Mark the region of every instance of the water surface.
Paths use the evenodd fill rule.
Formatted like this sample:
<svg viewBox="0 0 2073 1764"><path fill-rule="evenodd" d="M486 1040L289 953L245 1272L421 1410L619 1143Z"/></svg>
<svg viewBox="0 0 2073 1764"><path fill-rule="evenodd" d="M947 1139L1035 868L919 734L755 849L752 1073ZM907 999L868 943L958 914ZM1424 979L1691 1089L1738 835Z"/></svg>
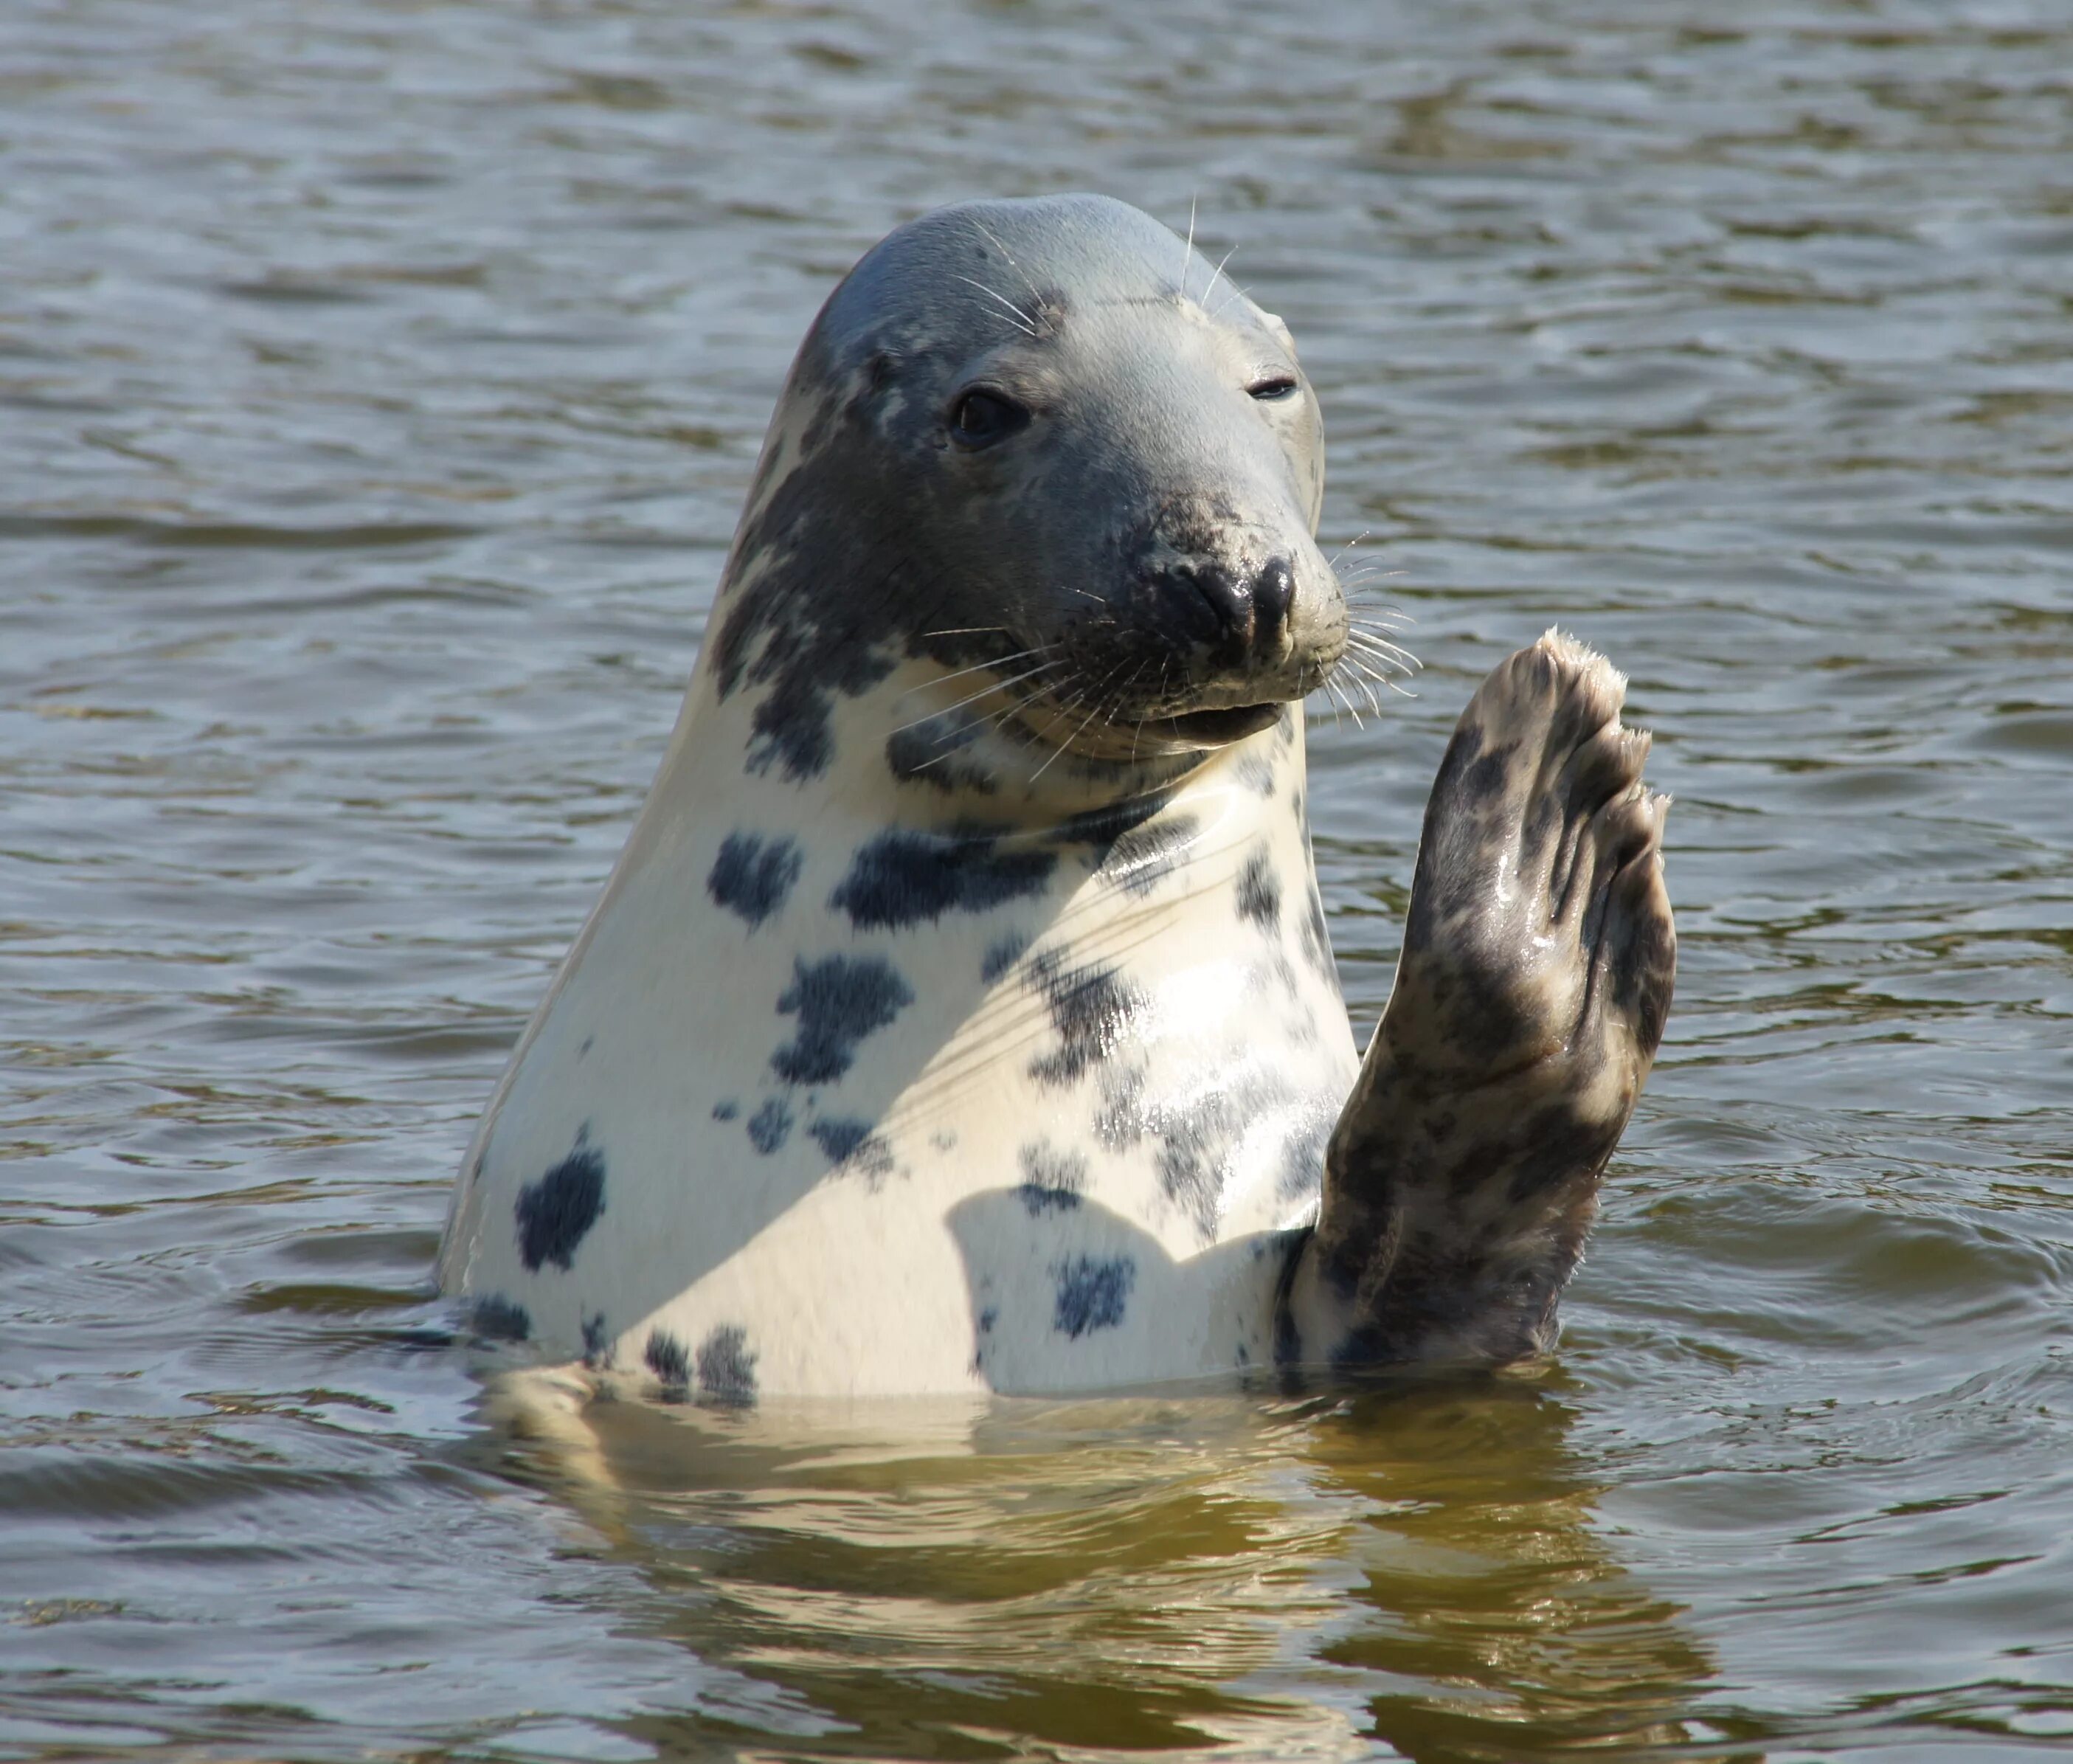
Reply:
<svg viewBox="0 0 2073 1764"><path fill-rule="evenodd" d="M2073 24L2052 4L1453 5L740 4L645 0L12 1L0 23L0 1756L354 1757L2010 1758L2073 1745ZM508 1049L622 841L670 723L764 422L793 345L832 281L885 229L939 200L1102 188L1185 226L1295 331L1325 404L1333 464L1324 539L1415 620L1420 694L1354 723L1313 706L1314 819L1333 937L1363 1032L1386 995L1421 802L1452 718L1484 669L1558 619L1626 668L1664 787L1684 954L1676 1009L1547 1376L1294 1400L1240 1395L732 1416L618 1405L585 1449L505 1425L425 1286L452 1168Z"/></svg>

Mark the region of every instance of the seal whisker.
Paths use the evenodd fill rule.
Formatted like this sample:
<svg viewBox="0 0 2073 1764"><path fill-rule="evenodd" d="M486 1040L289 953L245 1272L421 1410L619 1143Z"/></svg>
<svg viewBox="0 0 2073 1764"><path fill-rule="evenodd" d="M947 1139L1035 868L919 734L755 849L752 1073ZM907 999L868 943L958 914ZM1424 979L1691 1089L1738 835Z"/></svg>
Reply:
<svg viewBox="0 0 2073 1764"><path fill-rule="evenodd" d="M1358 649L1366 649L1370 651L1380 651L1384 655L1399 655L1410 660L1410 651L1374 630L1367 630L1357 624L1350 624L1346 629L1346 641Z"/></svg>
<svg viewBox="0 0 2073 1764"><path fill-rule="evenodd" d="M1415 700L1419 697L1419 694L1409 690L1398 683L1395 679L1382 675L1369 675L1376 686L1408 699Z"/></svg>
<svg viewBox="0 0 2073 1764"><path fill-rule="evenodd" d="M897 734L948 715L987 695L1035 677L1061 664L1055 661L1045 662L1023 673L983 687L950 705L933 711L896 727L889 732Z"/></svg>
<svg viewBox="0 0 2073 1764"><path fill-rule="evenodd" d="M1249 290L1226 276L1225 279L1226 293L1214 312L1220 313L1234 299L1250 299Z"/></svg>
<svg viewBox="0 0 2073 1764"><path fill-rule="evenodd" d="M1234 246L1228 251L1214 270L1211 279L1205 290L1200 303L1206 307L1211 295L1214 292L1218 281L1222 276L1224 267L1237 248Z"/></svg>
<svg viewBox="0 0 2073 1764"><path fill-rule="evenodd" d="M1328 568L1336 568L1338 559L1370 536L1373 529L1366 529L1342 544L1328 561Z"/></svg>
<svg viewBox="0 0 2073 1764"><path fill-rule="evenodd" d="M1029 781L1033 785L1045 771L1084 733L1098 712L1099 704L1098 699L1086 717L1067 740L1057 744L1052 753L1032 776Z"/></svg>
<svg viewBox="0 0 2073 1764"><path fill-rule="evenodd" d="M1406 672L1416 670L1420 665L1416 655L1395 643L1373 633L1349 629L1347 635L1348 649Z"/></svg>
<svg viewBox="0 0 2073 1764"><path fill-rule="evenodd" d="M1348 656L1345 663L1358 678L1386 686L1391 677L1390 670L1357 656Z"/></svg>
<svg viewBox="0 0 2073 1764"><path fill-rule="evenodd" d="M925 760L918 762L910 769L917 772L965 750L977 736L999 728L1024 707L1027 701L1016 697L998 711L975 715L959 722L956 727L944 730L937 738L939 751Z"/></svg>
<svg viewBox="0 0 2073 1764"><path fill-rule="evenodd" d="M1127 678L1119 686L1112 696L1105 720L1112 727L1117 714L1122 710L1123 696L1141 676L1148 662L1147 658L1140 661Z"/></svg>
<svg viewBox="0 0 2073 1764"><path fill-rule="evenodd" d="M1018 328L1034 340L1040 336L1034 321L1014 303L990 287L969 277L953 272L955 278L999 303L1013 316Z"/></svg>
<svg viewBox="0 0 2073 1764"><path fill-rule="evenodd" d="M975 217L974 224L1000 251L1003 257L1023 279L1037 303L1040 313L1044 303L1044 295L998 236L992 230ZM1038 323L1038 315L1032 315L1031 323Z"/></svg>
<svg viewBox="0 0 2073 1764"><path fill-rule="evenodd" d="M1004 666L1020 660L1042 654L1059 646L1055 641L1033 646L1008 655L983 662L938 676L906 689L896 696L896 703L935 686L988 669Z"/></svg>
<svg viewBox="0 0 2073 1764"><path fill-rule="evenodd" d="M1129 663L1129 657L1126 656L1113 666L1098 683L1094 690L1094 708L1087 721L1091 722L1094 715L1102 714L1102 704L1110 702L1108 697L1110 685ZM1119 699L1112 703L1103 720L1112 726L1114 709L1120 703ZM1088 725L1084 723L1072 739L1077 740Z"/></svg>
<svg viewBox="0 0 2073 1764"><path fill-rule="evenodd" d="M1349 608L1349 623L1353 627L1387 635L1415 621L1391 605L1364 606Z"/></svg>
<svg viewBox="0 0 2073 1764"><path fill-rule="evenodd" d="M1395 646L1395 640L1403 624L1412 621L1406 620L1400 623L1368 615L1349 619L1349 635L1356 633L1370 641Z"/></svg>
<svg viewBox="0 0 2073 1764"><path fill-rule="evenodd" d="M1412 670L1398 664L1387 664L1380 670L1357 657L1349 657L1346 662L1377 685L1404 697L1415 699L1419 695L1399 685L1391 671L1407 676Z"/></svg>
<svg viewBox="0 0 2073 1764"><path fill-rule="evenodd" d="M1051 730L1082 702L1085 694L1075 694L1052 719L1037 736L1040 740L1047 736ZM1055 744L1051 753L1030 777L1028 783L1032 786L1044 773L1065 750L1065 743Z"/></svg>
<svg viewBox="0 0 2073 1764"><path fill-rule="evenodd" d="M1373 712L1379 720L1382 715L1382 708L1365 670L1356 668L1354 674L1354 682L1367 699Z"/></svg>
<svg viewBox="0 0 2073 1764"><path fill-rule="evenodd" d="M1407 673L1417 669L1420 665L1416 657L1401 647L1368 633L1349 629L1347 635L1349 652L1366 655L1388 668Z"/></svg>
<svg viewBox="0 0 2073 1764"><path fill-rule="evenodd" d="M1350 584L1342 582L1341 587L1350 604L1358 607L1365 616L1390 618L1405 623L1416 623L1416 620L1398 603L1379 600L1373 597L1373 591L1365 582L1356 581Z"/></svg>

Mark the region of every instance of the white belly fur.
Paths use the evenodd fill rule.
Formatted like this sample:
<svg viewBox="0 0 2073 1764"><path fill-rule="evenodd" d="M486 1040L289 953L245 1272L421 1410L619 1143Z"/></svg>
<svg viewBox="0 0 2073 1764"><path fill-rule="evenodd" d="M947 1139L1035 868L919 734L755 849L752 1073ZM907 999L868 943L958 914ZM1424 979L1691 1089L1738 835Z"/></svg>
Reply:
<svg viewBox="0 0 2073 1764"><path fill-rule="evenodd" d="M1217 756L1160 814L1195 818L1182 862L1141 892L1094 872L1094 855L1061 861L1041 892L898 928L860 929L829 904L863 841L934 803L892 789L865 789L843 765L803 785L764 783L740 766L749 704L707 690L701 670L648 804L606 892L522 1041L470 1150L441 1258L447 1292L502 1305L546 1353L708 1396L1095 1389L1211 1374L1268 1362L1280 1232L1310 1216L1317 1185L1289 1178L1289 1140L1334 1116L1358 1063L1336 983L1296 950L1313 875L1306 830L1289 799L1303 781L1301 734L1269 732ZM1109 1050L1142 1072L1130 1105L1135 1141L1118 1144L1102 1069L1068 1083L1032 1074L1061 1033L1024 960L987 980L987 954L1016 938L1074 969L1112 968L1132 991L1127 1046ZM913 1000L852 1045L849 1068L827 1082L786 1083L772 1065L801 1020L777 1008L804 964L834 956L884 962ZM781 909L753 926L715 903L707 885L723 839L742 832L793 840L801 869ZM526 1191L574 1156L597 1160L600 1208L561 1263L515 1222ZM1173 1129L1236 1093L1256 1100L1210 1137L1214 1171L1177 1200L1169 1172ZM1239 868L1265 851L1282 884L1281 928L1270 938L1232 911ZM875 752L885 711L879 694L837 707L838 744ZM1031 1148L1082 1181L1077 1204L1031 1179ZM792 1122L775 1151L758 1152L746 1125L774 1103ZM839 1163L843 1121L868 1126L884 1154ZM1279 788L1262 801L1263 761Z"/></svg>

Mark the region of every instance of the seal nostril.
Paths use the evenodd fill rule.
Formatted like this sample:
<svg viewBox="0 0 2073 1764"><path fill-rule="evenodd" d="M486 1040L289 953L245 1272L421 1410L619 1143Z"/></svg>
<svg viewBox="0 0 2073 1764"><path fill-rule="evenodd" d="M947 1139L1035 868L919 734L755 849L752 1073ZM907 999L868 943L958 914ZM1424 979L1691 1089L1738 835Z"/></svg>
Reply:
<svg viewBox="0 0 2073 1764"><path fill-rule="evenodd" d="M1197 563L1180 567L1174 573L1193 587L1210 610L1217 637L1245 641L1249 636L1251 612L1251 597L1230 571L1215 564Z"/></svg>
<svg viewBox="0 0 2073 1764"><path fill-rule="evenodd" d="M1285 629L1295 591L1293 571L1287 558L1272 558L1262 567L1254 582L1251 596L1254 608L1255 641L1262 646L1278 642Z"/></svg>

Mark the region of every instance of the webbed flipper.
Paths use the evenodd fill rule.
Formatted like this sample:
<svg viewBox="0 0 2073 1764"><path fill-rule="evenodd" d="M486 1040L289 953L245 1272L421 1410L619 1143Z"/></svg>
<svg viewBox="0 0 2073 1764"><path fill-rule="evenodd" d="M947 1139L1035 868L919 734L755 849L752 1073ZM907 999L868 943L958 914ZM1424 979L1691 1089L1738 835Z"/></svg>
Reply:
<svg viewBox="0 0 2073 1764"><path fill-rule="evenodd" d="M1672 993L1676 942L1659 848L1668 800L1640 781L1650 736L1619 723L1626 681L1604 658L1552 631L1493 670L1460 719L1428 800L1396 983L1328 1149L1319 1224L1290 1288L1282 1337L1293 1358L1344 1366L1416 1361L1499 1364L1547 1350L1554 1342L1558 1296L1580 1258L1603 1173L1650 1071Z"/></svg>

